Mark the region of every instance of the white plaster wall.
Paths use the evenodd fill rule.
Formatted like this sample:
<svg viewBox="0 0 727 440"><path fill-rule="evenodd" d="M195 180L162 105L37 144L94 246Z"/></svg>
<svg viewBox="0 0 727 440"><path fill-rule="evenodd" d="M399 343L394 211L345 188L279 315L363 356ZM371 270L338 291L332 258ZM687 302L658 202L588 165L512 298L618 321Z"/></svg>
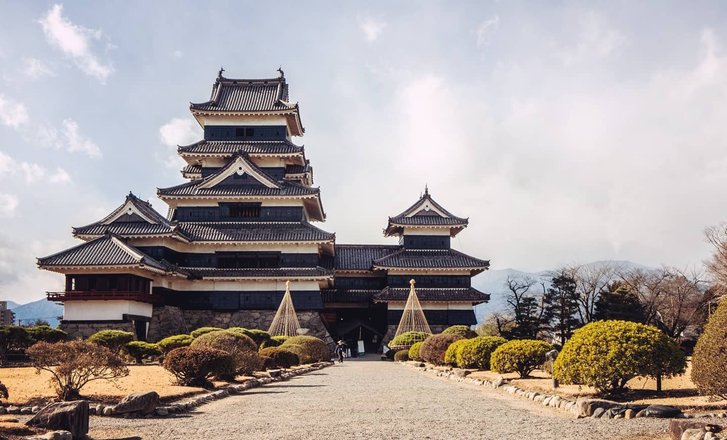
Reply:
<svg viewBox="0 0 727 440"><path fill-rule="evenodd" d="M387 274L394 275L407 275L416 280L418 276L435 275L470 275L470 270L457 270L453 269L435 270L427 270L415 271L410 268L408 269L389 269Z"/></svg>
<svg viewBox="0 0 727 440"><path fill-rule="evenodd" d="M64 304L64 320L121 320L124 314L138 315L148 317L152 317L152 305L133 301L69 301Z"/></svg>
<svg viewBox="0 0 727 440"><path fill-rule="evenodd" d="M288 125L286 117L281 115L201 115L196 117L205 125L219 125L223 126L244 125Z"/></svg>

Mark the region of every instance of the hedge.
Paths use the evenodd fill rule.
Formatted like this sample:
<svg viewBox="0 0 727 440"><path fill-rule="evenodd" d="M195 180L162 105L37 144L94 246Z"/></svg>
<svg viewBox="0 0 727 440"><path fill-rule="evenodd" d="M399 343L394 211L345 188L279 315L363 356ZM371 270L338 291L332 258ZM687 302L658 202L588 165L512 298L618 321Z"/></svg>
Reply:
<svg viewBox="0 0 727 440"><path fill-rule="evenodd" d="M223 351L209 348L201 347L194 348L190 347L180 347L169 352L166 356L163 364L164 368L171 372L177 379L178 384L186 386L193 386L210 387L211 384L208 379L209 375L222 376L227 375L232 370L234 370L234 362L230 354Z"/></svg>
<svg viewBox="0 0 727 440"><path fill-rule="evenodd" d="M188 346L192 343L194 339L190 335L186 334L176 335L170 336L159 341L157 345L161 351L165 354L176 348L184 347Z"/></svg>
<svg viewBox="0 0 727 440"><path fill-rule="evenodd" d="M409 360L409 350L405 349L396 352L394 356L394 360L398 362L404 362Z"/></svg>
<svg viewBox="0 0 727 440"><path fill-rule="evenodd" d="M259 351L260 356L264 358L267 357L271 359L272 368L288 368L300 364L300 360L297 354L291 351L278 347L269 347L263 348Z"/></svg>
<svg viewBox="0 0 727 440"><path fill-rule="evenodd" d="M451 343L445 352L444 359L444 363L448 365L455 366L460 366L461 362L461 354L464 347L468 342L468 339L461 339Z"/></svg>
<svg viewBox="0 0 727 440"><path fill-rule="evenodd" d="M398 348L409 348L417 342L421 342L428 338L431 335L423 332L406 332L392 339L388 345L393 349Z"/></svg>
<svg viewBox="0 0 727 440"><path fill-rule="evenodd" d="M192 349L202 347L221 350L230 354L235 364L235 373L247 375L262 368L262 361L259 357L256 344L251 338L239 332L231 330L220 330L204 334L194 340L191 344Z"/></svg>
<svg viewBox="0 0 727 440"><path fill-rule="evenodd" d="M102 330L88 337L88 341L107 347L117 355L123 347L128 343L134 340L134 336L133 333L119 330Z"/></svg>
<svg viewBox="0 0 727 440"><path fill-rule="evenodd" d="M414 344L409 348L409 353L408 355L410 360L421 361L420 352L421 346L424 342L418 342Z"/></svg>
<svg viewBox="0 0 727 440"><path fill-rule="evenodd" d="M501 345L494 350L491 356L490 363L490 368L494 371L500 373L507 373L516 372L522 377L528 377L532 371L541 365L545 362L545 354L554 348L551 345L539 340L526 340L515 340L507 342Z"/></svg>
<svg viewBox="0 0 727 440"><path fill-rule="evenodd" d="M476 337L477 335L476 331L471 330L469 326L465 325L455 325L449 327L442 332L442 334L455 334L461 336L462 338L469 339Z"/></svg>
<svg viewBox="0 0 727 440"><path fill-rule="evenodd" d="M474 368L482 370L490 370L490 360L492 352L500 346L508 342L504 338L497 336L479 336L465 341L459 353L457 365L461 368Z"/></svg>
<svg viewBox="0 0 727 440"><path fill-rule="evenodd" d="M420 357L425 361L435 365L444 365L445 362L444 357L449 346L456 341L457 341L463 338L461 336L453 334L438 334L429 337L424 341L420 349Z"/></svg>
<svg viewBox="0 0 727 440"><path fill-rule="evenodd" d="M293 352L298 355L301 363L306 364L331 360L331 353L327 344L317 337L304 335L305 336L295 336L287 338L279 347Z"/></svg>
<svg viewBox="0 0 727 440"><path fill-rule="evenodd" d="M727 300L722 300L706 325L703 333L697 342L692 359L692 366L691 377L701 394L718 396L723 399L727 399L727 355Z"/></svg>

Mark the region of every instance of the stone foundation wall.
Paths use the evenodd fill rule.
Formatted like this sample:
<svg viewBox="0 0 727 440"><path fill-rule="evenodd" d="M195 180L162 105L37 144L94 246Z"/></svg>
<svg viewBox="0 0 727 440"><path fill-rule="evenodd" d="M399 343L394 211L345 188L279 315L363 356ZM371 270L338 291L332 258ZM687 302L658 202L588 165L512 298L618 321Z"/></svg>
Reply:
<svg viewBox="0 0 727 440"><path fill-rule="evenodd" d="M258 329L267 331L271 324L276 312L272 310L243 310L226 312L222 311L202 310L183 310L176 307L164 306L154 309L149 331L148 340L154 342L171 335L188 333L193 330L202 327L217 327L221 328L240 327L251 329ZM296 313L301 327L309 329L308 335L319 337L328 343L334 342L324 325L318 312L310 311L304 311Z"/></svg>
<svg viewBox="0 0 727 440"><path fill-rule="evenodd" d="M127 322L113 321L84 322L68 321L62 321L59 325L59 329L67 333L71 339L75 339L80 338L85 339L97 332L103 330L120 330L135 333L134 325L131 321Z"/></svg>

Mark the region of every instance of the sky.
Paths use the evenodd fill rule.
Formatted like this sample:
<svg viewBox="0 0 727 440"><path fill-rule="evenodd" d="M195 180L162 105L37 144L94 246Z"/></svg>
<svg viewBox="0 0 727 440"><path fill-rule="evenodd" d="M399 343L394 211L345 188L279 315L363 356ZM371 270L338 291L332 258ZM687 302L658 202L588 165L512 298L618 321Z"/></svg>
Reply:
<svg viewBox="0 0 727 440"><path fill-rule="evenodd" d="M604 2L510 1L261 2L135 1L15 2L0 0L0 298L25 303L62 288L62 276L38 270L35 259L79 243L71 234L71 227L92 223L119 206L130 190L166 214L166 205L156 198L156 188L183 183L175 146L201 140L201 130L188 111L189 102L206 102L220 66L232 78L275 77L281 65L290 86L291 100L299 102L306 135L293 141L306 147L328 220L316 226L336 233L338 243L395 243L381 234L387 220L415 202L427 184L434 199L456 215L470 218L470 226L452 241L455 248L490 261L492 269L516 268L528 272L600 260L628 260L651 266L700 267L710 253L703 229L727 220L727 10L725 2L613 1Z"/></svg>

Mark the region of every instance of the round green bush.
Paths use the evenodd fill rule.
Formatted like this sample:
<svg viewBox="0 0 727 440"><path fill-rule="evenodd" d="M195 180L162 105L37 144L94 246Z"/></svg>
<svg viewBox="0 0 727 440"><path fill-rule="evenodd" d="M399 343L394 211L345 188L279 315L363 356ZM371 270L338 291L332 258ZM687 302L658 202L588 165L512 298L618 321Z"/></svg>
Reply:
<svg viewBox="0 0 727 440"><path fill-rule="evenodd" d="M118 354L123 347L129 342L134 341L134 335L129 332L118 330L102 330L88 337L88 341L109 348L113 353Z"/></svg>
<svg viewBox="0 0 727 440"><path fill-rule="evenodd" d="M501 345L505 344L507 340L498 336L480 336L471 339L467 339L459 353L457 365L461 368L474 368L482 370L490 370L491 353Z"/></svg>
<svg viewBox="0 0 727 440"><path fill-rule="evenodd" d="M144 359L146 359L161 355L161 351L157 345L142 341L131 341L124 346L124 351L130 356L134 358L137 364L142 364Z"/></svg>
<svg viewBox="0 0 727 440"><path fill-rule="evenodd" d="M254 341L247 336L239 332L230 330L218 330L201 335L191 343L191 347L203 347L221 350L230 354L235 364L235 371L239 374L250 374L257 369L262 368L262 363L257 352L257 347Z"/></svg>
<svg viewBox="0 0 727 440"><path fill-rule="evenodd" d="M674 342L655 327L627 321L608 320L589 323L576 331L563 347L554 364L554 377L564 383L582 384L594 387L602 394L613 394L622 391L630 379L639 376L669 376L682 373L686 366L685 357Z"/></svg>
<svg viewBox="0 0 727 440"><path fill-rule="evenodd" d="M291 351L276 347L269 347L260 349L259 353L262 358L266 357L270 358L272 364L271 368L289 368L296 365L299 365L300 361L297 354Z"/></svg>
<svg viewBox="0 0 727 440"><path fill-rule="evenodd" d="M306 364L331 360L331 353L327 344L319 338L305 335L306 336L295 336L287 338L281 345L280 347L293 352L297 354L302 364Z"/></svg>
<svg viewBox="0 0 727 440"><path fill-rule="evenodd" d="M170 336L159 341L157 345L161 351L165 354L176 348L184 347L188 346L192 343L194 339L190 335L186 334L176 335Z"/></svg>
<svg viewBox="0 0 727 440"><path fill-rule="evenodd" d="M420 349L420 357L425 361L435 365L444 365L445 363L444 357L447 350L452 343L461 339L461 336L454 334L438 334L429 337L424 341Z"/></svg>
<svg viewBox="0 0 727 440"><path fill-rule="evenodd" d="M251 338L256 344L257 348L263 348L263 346L271 340L271 336L268 332L256 329L248 329L240 327L232 327L227 330L230 331L235 331L245 335Z"/></svg>
<svg viewBox="0 0 727 440"><path fill-rule="evenodd" d="M172 350L166 355L163 365L165 369L171 372L177 379L178 384L185 386L191 386L210 387L211 384L208 379L210 375L221 376L225 376L234 370L234 362L230 354L223 351L209 348L199 347L195 348L189 347L180 347Z"/></svg>
<svg viewBox="0 0 727 440"><path fill-rule="evenodd" d="M471 330L469 326L463 325L455 325L449 327L442 332L442 334L455 334L460 336L463 338L468 339L476 337L477 333L473 330Z"/></svg>
<svg viewBox="0 0 727 440"><path fill-rule="evenodd" d="M469 340L467 339L461 339L454 342L449 346L445 352L444 361L445 364L453 366L460 366L461 362L461 356L462 350Z"/></svg>
<svg viewBox="0 0 727 440"><path fill-rule="evenodd" d="M214 327L201 327L191 332L190 335L193 339L195 339L204 334L216 331L223 330L222 328Z"/></svg>
<svg viewBox="0 0 727 440"><path fill-rule="evenodd" d="M394 356L394 361L400 362L404 362L409 360L409 350L405 349L396 352Z"/></svg>
<svg viewBox="0 0 727 440"><path fill-rule="evenodd" d="M421 346L423 342L418 342L414 344L409 348L409 359L416 361L421 361L420 352Z"/></svg>
<svg viewBox="0 0 727 440"><path fill-rule="evenodd" d="M267 344L267 346L274 347L276 347L281 345L290 337L286 336L272 336L270 341Z"/></svg>
<svg viewBox="0 0 727 440"><path fill-rule="evenodd" d="M54 343L68 340L68 336L66 332L46 325L41 325L37 326L27 327L26 330L35 342L42 342Z"/></svg>
<svg viewBox="0 0 727 440"><path fill-rule="evenodd" d="M515 340L504 343L495 349L492 353L490 361L490 368L494 371L500 373L507 373L516 372L522 377L528 377L532 371L541 365L545 362L545 354L554 348L551 345L539 340L526 340Z"/></svg>
<svg viewBox="0 0 727 440"><path fill-rule="evenodd" d="M691 377L701 395L717 396L727 400L727 375L725 371L727 367L727 300L722 300L708 322L695 347L692 359L692 366Z"/></svg>
<svg viewBox="0 0 727 440"><path fill-rule="evenodd" d="M393 349L405 348L409 348L417 342L421 342L428 338L431 335L423 332L406 332L392 339L388 345Z"/></svg>

